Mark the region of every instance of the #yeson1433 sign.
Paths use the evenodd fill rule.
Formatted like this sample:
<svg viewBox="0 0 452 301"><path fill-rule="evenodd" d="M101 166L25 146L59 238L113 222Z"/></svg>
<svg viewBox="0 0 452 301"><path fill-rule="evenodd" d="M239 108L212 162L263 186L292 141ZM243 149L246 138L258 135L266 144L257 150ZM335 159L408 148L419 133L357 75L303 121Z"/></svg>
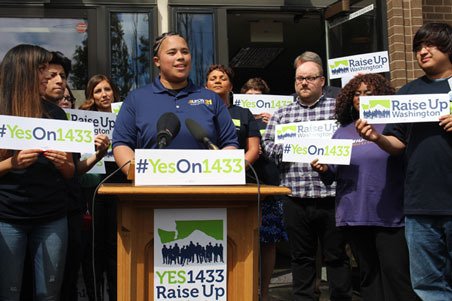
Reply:
<svg viewBox="0 0 452 301"><path fill-rule="evenodd" d="M216 208L214 209L155 209L154 214L154 300L203 301L207 300L226 301L227 283L227 236L226 232L227 226L227 212L225 208Z"/></svg>

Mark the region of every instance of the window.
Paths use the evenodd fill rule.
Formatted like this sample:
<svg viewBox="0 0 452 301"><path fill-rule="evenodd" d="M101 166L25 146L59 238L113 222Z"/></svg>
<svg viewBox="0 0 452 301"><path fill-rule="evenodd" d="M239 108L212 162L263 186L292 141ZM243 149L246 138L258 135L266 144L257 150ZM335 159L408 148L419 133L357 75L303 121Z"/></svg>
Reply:
<svg viewBox="0 0 452 301"><path fill-rule="evenodd" d="M71 88L75 89L84 89L86 84L88 75L87 60L87 42L88 36L87 31L88 23L86 19L68 18L7 18L0 17L0 61L9 49L19 44L31 44L38 45L50 51L60 51L71 60L73 69L68 81Z"/></svg>
<svg viewBox="0 0 452 301"><path fill-rule="evenodd" d="M214 63L214 24L213 13L209 12L176 12L176 31L180 33L186 38L189 45L192 57L192 68L190 73L190 77L193 82L198 85L204 85L206 76L207 68Z"/></svg>
<svg viewBox="0 0 452 301"><path fill-rule="evenodd" d="M112 12L110 15L110 36L111 58L111 76L113 81L117 86L119 90L121 99L125 98L129 91L148 84L151 80L151 54L150 31L149 26L151 17L149 13Z"/></svg>

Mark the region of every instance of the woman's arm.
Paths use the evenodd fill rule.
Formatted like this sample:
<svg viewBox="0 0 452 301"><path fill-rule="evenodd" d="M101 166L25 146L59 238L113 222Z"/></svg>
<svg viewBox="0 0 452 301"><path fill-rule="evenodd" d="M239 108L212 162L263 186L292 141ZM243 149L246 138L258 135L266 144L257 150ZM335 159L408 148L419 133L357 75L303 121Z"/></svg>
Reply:
<svg viewBox="0 0 452 301"><path fill-rule="evenodd" d="M258 137L248 137L247 139L247 143L245 155L245 160L246 160L248 164L253 164L259 157L259 150L260 138Z"/></svg>
<svg viewBox="0 0 452 301"><path fill-rule="evenodd" d="M95 142L96 150L95 154L92 155L84 160L78 162L77 167L78 174L81 175L85 174L88 171L107 154L108 149L110 145L110 141L108 137L108 136L102 134L95 136Z"/></svg>

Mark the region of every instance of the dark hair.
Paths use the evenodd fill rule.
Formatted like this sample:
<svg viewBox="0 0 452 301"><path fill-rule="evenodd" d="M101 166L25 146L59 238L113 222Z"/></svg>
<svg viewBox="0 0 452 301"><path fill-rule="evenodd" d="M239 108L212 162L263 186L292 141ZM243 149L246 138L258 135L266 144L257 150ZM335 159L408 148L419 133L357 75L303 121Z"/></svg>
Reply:
<svg viewBox="0 0 452 301"><path fill-rule="evenodd" d="M68 89L69 96L71 99L71 109L74 109L75 107L76 98L74 96L72 92L72 91L68 85L66 87L67 91ZM64 99L64 96L63 97Z"/></svg>
<svg viewBox="0 0 452 301"><path fill-rule="evenodd" d="M449 55L449 61L452 62L452 28L449 24L443 23L427 23L420 27L416 33L413 39L413 47L412 49L415 53L420 50L423 44L429 46L435 46L442 52Z"/></svg>
<svg viewBox="0 0 452 301"><path fill-rule="evenodd" d="M44 113L42 107L42 101L40 93L40 73L47 72L47 66L52 56L50 52L39 46L24 44L20 44L9 50L5 55L0 65L0 115L5 115L42 118ZM9 150L0 150L0 161L9 154Z"/></svg>
<svg viewBox="0 0 452 301"><path fill-rule="evenodd" d="M240 92L242 93L246 93L247 91L252 89L255 90L261 91L262 94L267 94L271 91L270 90L267 84L262 78L256 77L254 78L250 78L242 87Z"/></svg>
<svg viewBox="0 0 452 301"><path fill-rule="evenodd" d="M49 63L50 64L60 65L63 67L66 77L68 77L72 69L71 64L71 60L64 56L63 53L62 53L58 51L51 52L52 54L52 58Z"/></svg>
<svg viewBox="0 0 452 301"><path fill-rule="evenodd" d="M338 95L336 99L336 103L335 112L336 118L341 125L346 125L352 122L357 119L359 115L357 111L353 108L353 99L356 91L362 83L366 84L369 89L372 89L374 95L391 95L395 93L395 89L391 85L389 81L380 74L365 74L363 75L357 75L346 84L341 90Z"/></svg>
<svg viewBox="0 0 452 301"><path fill-rule="evenodd" d="M167 37L174 36L178 36L184 39L188 46L188 42L185 37L180 34L181 33L173 32L166 32L157 37L153 45L153 55L154 57L157 56L159 50L162 43Z"/></svg>
<svg viewBox="0 0 452 301"><path fill-rule="evenodd" d="M20 44L9 50L4 57L0 65L0 114L27 117L36 117L41 118L43 113L41 106L40 84L39 76L40 72L47 72L47 65L52 57L51 53L40 46L24 44Z"/></svg>
<svg viewBox="0 0 452 301"><path fill-rule="evenodd" d="M113 92L113 98L114 98L113 102L115 102L119 101L119 92L116 86L109 77L106 76L101 74L99 74L91 77L86 87L85 92L85 98L86 98L85 102L80 105L79 109L86 110L97 111L97 108L94 99L94 90L97 85L103 81L107 81L111 87Z"/></svg>
<svg viewBox="0 0 452 301"><path fill-rule="evenodd" d="M210 74L210 73L216 70L220 71L224 73L229 77L229 80L231 83L234 76L234 73L232 69L230 67L220 64L213 64L209 66L209 67L206 74L206 79L207 81Z"/></svg>

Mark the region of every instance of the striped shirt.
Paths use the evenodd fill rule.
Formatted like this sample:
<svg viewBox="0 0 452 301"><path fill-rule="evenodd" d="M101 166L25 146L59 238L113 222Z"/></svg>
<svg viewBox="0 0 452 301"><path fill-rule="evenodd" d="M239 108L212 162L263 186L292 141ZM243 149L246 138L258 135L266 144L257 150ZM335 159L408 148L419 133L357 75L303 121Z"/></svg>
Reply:
<svg viewBox="0 0 452 301"><path fill-rule="evenodd" d="M277 110L273 115L268 124L262 140L265 153L277 162L280 172L280 185L288 187L292 190L292 196L302 198L315 198L334 197L336 185L325 186L321 180L318 173L311 168L310 164L304 163L282 162L282 144L274 144L276 125L290 123L334 119L335 103L335 99L322 95L316 103L310 106L302 105L298 98L291 104Z"/></svg>

